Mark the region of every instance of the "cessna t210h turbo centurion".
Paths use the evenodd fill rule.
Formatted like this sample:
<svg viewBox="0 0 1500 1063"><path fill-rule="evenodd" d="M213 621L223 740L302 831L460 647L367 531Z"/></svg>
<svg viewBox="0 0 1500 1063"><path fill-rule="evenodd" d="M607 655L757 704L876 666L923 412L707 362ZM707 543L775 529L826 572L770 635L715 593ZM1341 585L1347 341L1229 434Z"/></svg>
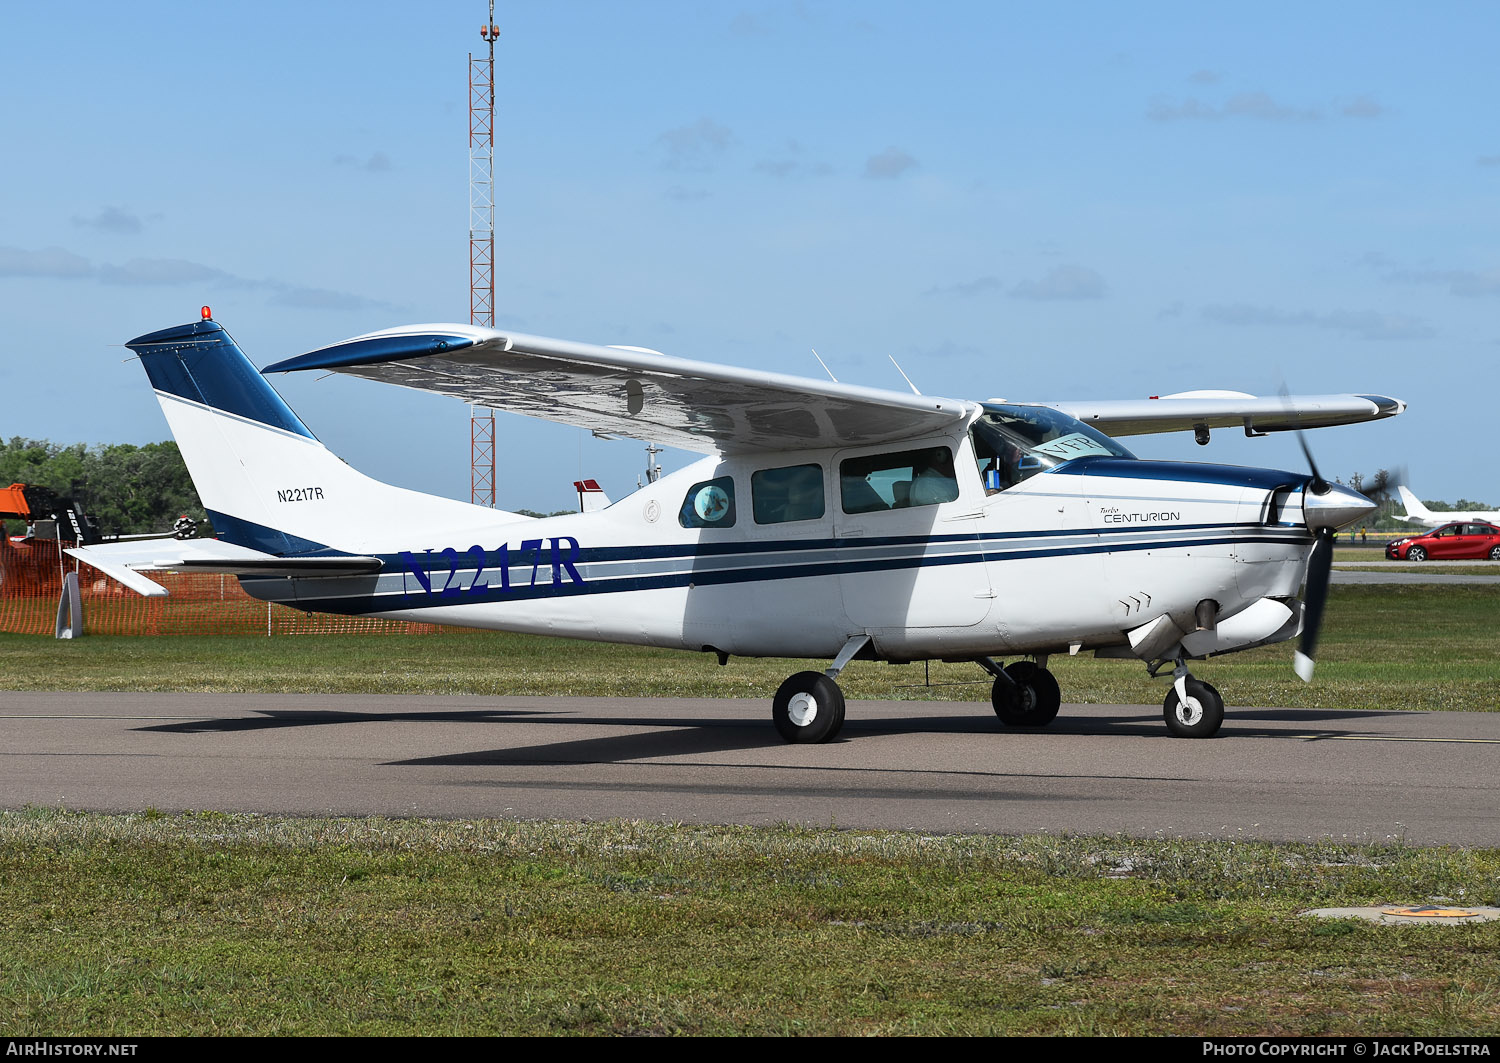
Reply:
<svg viewBox="0 0 1500 1063"><path fill-rule="evenodd" d="M1179 430L1243 429L1248 435L1376 420L1402 413L1403 402L1375 395L1258 398L1234 392L1200 392L1140 401L1029 403L942 398L724 367L633 348L594 346L458 324L420 325L372 333L270 365L264 372L335 371L453 396L470 403L700 452L707 456L598 511L536 519L385 485L354 471L315 438L206 310L201 321L144 335L127 344L142 361L218 536L85 546L72 553L144 594L166 593L142 572L232 572L251 595L297 608L711 652L723 663L732 655L825 659L830 667L792 674L774 696L771 716L788 742L827 742L840 732L846 705L835 679L852 659L973 661L993 677L992 707L1007 726L1044 727L1058 714L1061 690L1046 664L1054 653L1136 658L1173 678L1164 703L1166 725L1180 737L1209 737L1219 729L1225 708L1217 689L1191 676L1187 662L1300 637L1298 673L1309 679L1336 530L1374 508L1364 496L1312 473L1136 459L1115 437Z"/></svg>

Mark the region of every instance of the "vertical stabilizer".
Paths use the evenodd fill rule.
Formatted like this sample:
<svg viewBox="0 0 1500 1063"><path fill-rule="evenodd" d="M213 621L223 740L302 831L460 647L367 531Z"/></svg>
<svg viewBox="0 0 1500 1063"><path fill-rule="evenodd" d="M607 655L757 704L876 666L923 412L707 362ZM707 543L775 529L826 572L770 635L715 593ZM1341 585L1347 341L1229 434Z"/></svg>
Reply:
<svg viewBox="0 0 1500 1063"><path fill-rule="evenodd" d="M1407 517L1411 520L1432 523L1438 522L1440 518L1428 510L1418 498L1403 484L1396 488L1405 508Z"/></svg>
<svg viewBox="0 0 1500 1063"><path fill-rule="evenodd" d="M580 512L585 513L599 512L608 507L611 501L595 479L588 479L573 482L579 496Z"/></svg>
<svg viewBox="0 0 1500 1063"><path fill-rule="evenodd" d="M526 517L387 485L357 472L320 443L216 321L204 320L140 336L126 345L141 358L218 538L233 544L281 556L334 551L360 553L430 546L434 530L482 529Z"/></svg>

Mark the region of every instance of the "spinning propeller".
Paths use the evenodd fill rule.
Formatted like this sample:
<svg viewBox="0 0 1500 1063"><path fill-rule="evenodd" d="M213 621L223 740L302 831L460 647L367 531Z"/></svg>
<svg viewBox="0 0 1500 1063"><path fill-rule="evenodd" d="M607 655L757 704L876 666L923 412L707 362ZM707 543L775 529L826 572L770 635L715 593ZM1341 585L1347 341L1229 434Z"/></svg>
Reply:
<svg viewBox="0 0 1500 1063"><path fill-rule="evenodd" d="M1306 526L1315 533L1315 545L1309 558L1304 597L1303 629L1299 647L1294 657L1294 671L1305 682L1311 682L1314 670L1314 657L1320 628L1327 600L1333 556L1334 536L1337 530L1374 510L1377 506L1363 495L1341 484L1331 484L1321 476L1300 426L1296 435L1312 475L1303 489L1303 509Z"/></svg>

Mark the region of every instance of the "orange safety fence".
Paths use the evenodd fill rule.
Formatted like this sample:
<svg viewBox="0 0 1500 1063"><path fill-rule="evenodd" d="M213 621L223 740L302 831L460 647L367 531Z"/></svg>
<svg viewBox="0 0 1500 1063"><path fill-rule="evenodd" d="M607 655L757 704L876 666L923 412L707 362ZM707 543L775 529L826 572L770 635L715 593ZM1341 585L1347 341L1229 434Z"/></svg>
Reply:
<svg viewBox="0 0 1500 1063"><path fill-rule="evenodd" d="M442 630L440 625L307 612L252 598L232 575L154 572L147 575L168 590L168 597L144 597L97 570L62 553L72 542L34 539L17 542L0 533L0 632L53 636L64 572L78 571L85 634L142 635L434 634Z"/></svg>

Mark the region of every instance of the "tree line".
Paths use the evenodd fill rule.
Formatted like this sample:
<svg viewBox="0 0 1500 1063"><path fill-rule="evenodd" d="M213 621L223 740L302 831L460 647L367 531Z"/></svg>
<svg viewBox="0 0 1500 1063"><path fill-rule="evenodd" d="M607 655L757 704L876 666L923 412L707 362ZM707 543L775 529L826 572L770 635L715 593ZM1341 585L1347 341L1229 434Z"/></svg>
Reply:
<svg viewBox="0 0 1500 1063"><path fill-rule="evenodd" d="M1399 476L1385 469L1380 469L1372 475L1367 476L1358 472L1353 473L1347 482L1350 487L1364 494L1379 506L1378 511L1367 520L1370 525L1393 523L1399 525L1405 524L1404 509L1396 494L1396 488L1401 482ZM1463 498L1451 503L1439 500L1422 500L1424 505L1433 512L1459 512L1492 510L1496 508L1485 503Z"/></svg>
<svg viewBox="0 0 1500 1063"><path fill-rule="evenodd" d="M207 518L175 441L139 445L123 444L61 444L15 436L0 446L0 487L16 482L42 486L62 498L71 498L97 521L103 534L170 533L175 520L183 514L201 522ZM23 522L6 521L7 533L19 533Z"/></svg>

